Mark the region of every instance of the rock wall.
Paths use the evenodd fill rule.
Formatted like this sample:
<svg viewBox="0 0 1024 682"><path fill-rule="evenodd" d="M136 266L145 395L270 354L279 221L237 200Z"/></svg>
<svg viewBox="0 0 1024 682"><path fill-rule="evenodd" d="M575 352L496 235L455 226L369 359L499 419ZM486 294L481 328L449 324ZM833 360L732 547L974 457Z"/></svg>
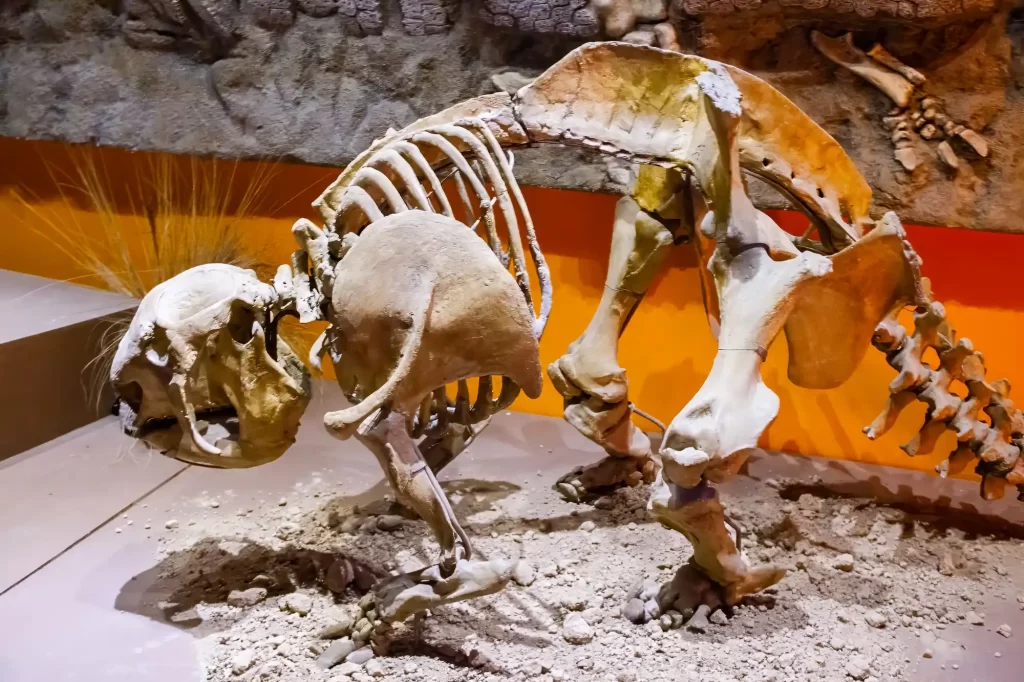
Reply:
<svg viewBox="0 0 1024 682"><path fill-rule="evenodd" d="M0 135L243 158L270 158L342 166L384 132L463 100L535 75L581 42L615 35L636 42L663 41L666 27L681 49L736 64L768 79L844 144L875 189L877 209L895 208L906 221L1024 232L1024 144L1024 12L993 0L765 0L234 0L0 0ZM988 142L988 158L960 149L958 169L941 162L936 145L917 140L920 163L910 171L894 158L893 133L884 126L893 104L880 91L817 52L808 36L813 27L836 37L849 29L864 49L876 42L927 77L927 95L943 102L945 115L979 132ZM526 184L596 191L619 191L625 174L618 163L552 146L517 153L518 174ZM782 207L786 201L762 187L753 191L762 206Z"/></svg>

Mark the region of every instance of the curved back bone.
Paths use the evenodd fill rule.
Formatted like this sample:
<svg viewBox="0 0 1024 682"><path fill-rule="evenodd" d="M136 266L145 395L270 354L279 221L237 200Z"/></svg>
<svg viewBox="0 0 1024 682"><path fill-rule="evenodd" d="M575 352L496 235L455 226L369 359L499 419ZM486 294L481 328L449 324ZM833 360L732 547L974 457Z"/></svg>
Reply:
<svg viewBox="0 0 1024 682"><path fill-rule="evenodd" d="M813 221L830 251L856 240L870 221L868 214L871 190L841 146L793 103L767 83L739 69L703 58L623 43L590 43L573 51L516 94L514 110L532 142L553 142L586 147L641 163L680 168L693 168L694 155L704 141L696 134L699 121L697 77L713 69L723 69L741 93L742 110L738 124L738 148L742 169L759 177L789 196Z"/></svg>

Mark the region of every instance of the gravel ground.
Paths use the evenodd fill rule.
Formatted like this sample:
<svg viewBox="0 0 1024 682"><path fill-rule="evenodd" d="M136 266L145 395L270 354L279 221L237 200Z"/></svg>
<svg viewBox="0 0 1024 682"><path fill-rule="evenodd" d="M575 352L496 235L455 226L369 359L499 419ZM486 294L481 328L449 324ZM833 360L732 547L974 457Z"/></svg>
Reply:
<svg viewBox="0 0 1024 682"><path fill-rule="evenodd" d="M744 527L744 549L752 560L778 562L792 570L776 588L731 610L715 612L702 632L680 626L689 613L660 612L655 594L690 557L689 543L680 535L651 522L645 509L647 489L620 490L589 505L572 505L536 482L455 481L444 484L456 511L483 556L522 556L513 581L499 594L438 609L394 632L389 654L367 660L369 648L324 671L316 661L332 643L330 629L358 614L356 605L374 577L430 564L437 548L424 523L400 517L388 499L338 498L315 471L292 495L234 513L221 510L216 496L202 499L203 513L150 519L164 551L155 589L167 598L152 605L156 617L167 618L200 637L209 680L523 680L753 682L922 680L915 667L935 655L970 681L971 654L954 636L966 626L1016 657L1013 627L986 619L984 605L997 598L1024 608L1024 530L980 515L879 506L867 500L833 496L819 486L780 481L745 482L742 496L722 494L729 514ZM623 617L623 607L633 598L650 601L647 614L629 613L638 623Z"/></svg>

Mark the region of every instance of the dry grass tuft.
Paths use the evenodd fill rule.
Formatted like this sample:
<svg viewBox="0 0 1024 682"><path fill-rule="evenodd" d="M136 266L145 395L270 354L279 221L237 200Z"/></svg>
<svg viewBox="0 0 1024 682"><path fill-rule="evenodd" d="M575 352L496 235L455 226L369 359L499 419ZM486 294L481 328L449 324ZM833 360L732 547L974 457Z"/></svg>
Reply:
<svg viewBox="0 0 1024 682"><path fill-rule="evenodd" d="M276 169L273 164L255 164L252 172L242 173L238 162L207 161L164 154L147 155L134 170L133 177L116 185L96 149L71 149L68 168L48 167L58 194L57 206L15 194L30 219L24 227L66 255L85 276L76 278L134 298L141 298L158 284L196 266L211 263L226 263L267 272L253 251L253 239L246 240L239 222L254 214ZM130 321L122 316L114 318L100 341L101 350L88 369L88 392L97 400L108 377L112 356Z"/></svg>
<svg viewBox="0 0 1024 682"><path fill-rule="evenodd" d="M49 210L46 205L18 196L28 214L37 220L25 226L59 249L81 270L110 290L140 299L156 285L194 266L210 263L225 263L254 268L258 259L245 247L238 221L251 215L272 176L272 165L259 164L254 175L239 181L238 163L184 159L165 154L149 155L139 168L133 183L117 188L117 197L108 171L97 159L97 152L86 149L71 150L71 170L49 169L62 203L70 210L57 212ZM92 228L81 222L80 213L72 208L85 204Z"/></svg>

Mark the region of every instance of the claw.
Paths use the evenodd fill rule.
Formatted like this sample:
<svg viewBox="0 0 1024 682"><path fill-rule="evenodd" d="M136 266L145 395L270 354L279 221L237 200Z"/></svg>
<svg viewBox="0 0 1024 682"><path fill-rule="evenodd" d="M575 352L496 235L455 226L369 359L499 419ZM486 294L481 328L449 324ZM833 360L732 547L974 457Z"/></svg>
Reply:
<svg viewBox="0 0 1024 682"><path fill-rule="evenodd" d="M488 561L472 560L459 560L452 574L444 577L438 565L431 566L415 571L390 578L375 589L378 615L386 622L401 622L416 614L439 606L495 593L503 589L511 578L512 572L519 560L515 559L493 559Z"/></svg>

